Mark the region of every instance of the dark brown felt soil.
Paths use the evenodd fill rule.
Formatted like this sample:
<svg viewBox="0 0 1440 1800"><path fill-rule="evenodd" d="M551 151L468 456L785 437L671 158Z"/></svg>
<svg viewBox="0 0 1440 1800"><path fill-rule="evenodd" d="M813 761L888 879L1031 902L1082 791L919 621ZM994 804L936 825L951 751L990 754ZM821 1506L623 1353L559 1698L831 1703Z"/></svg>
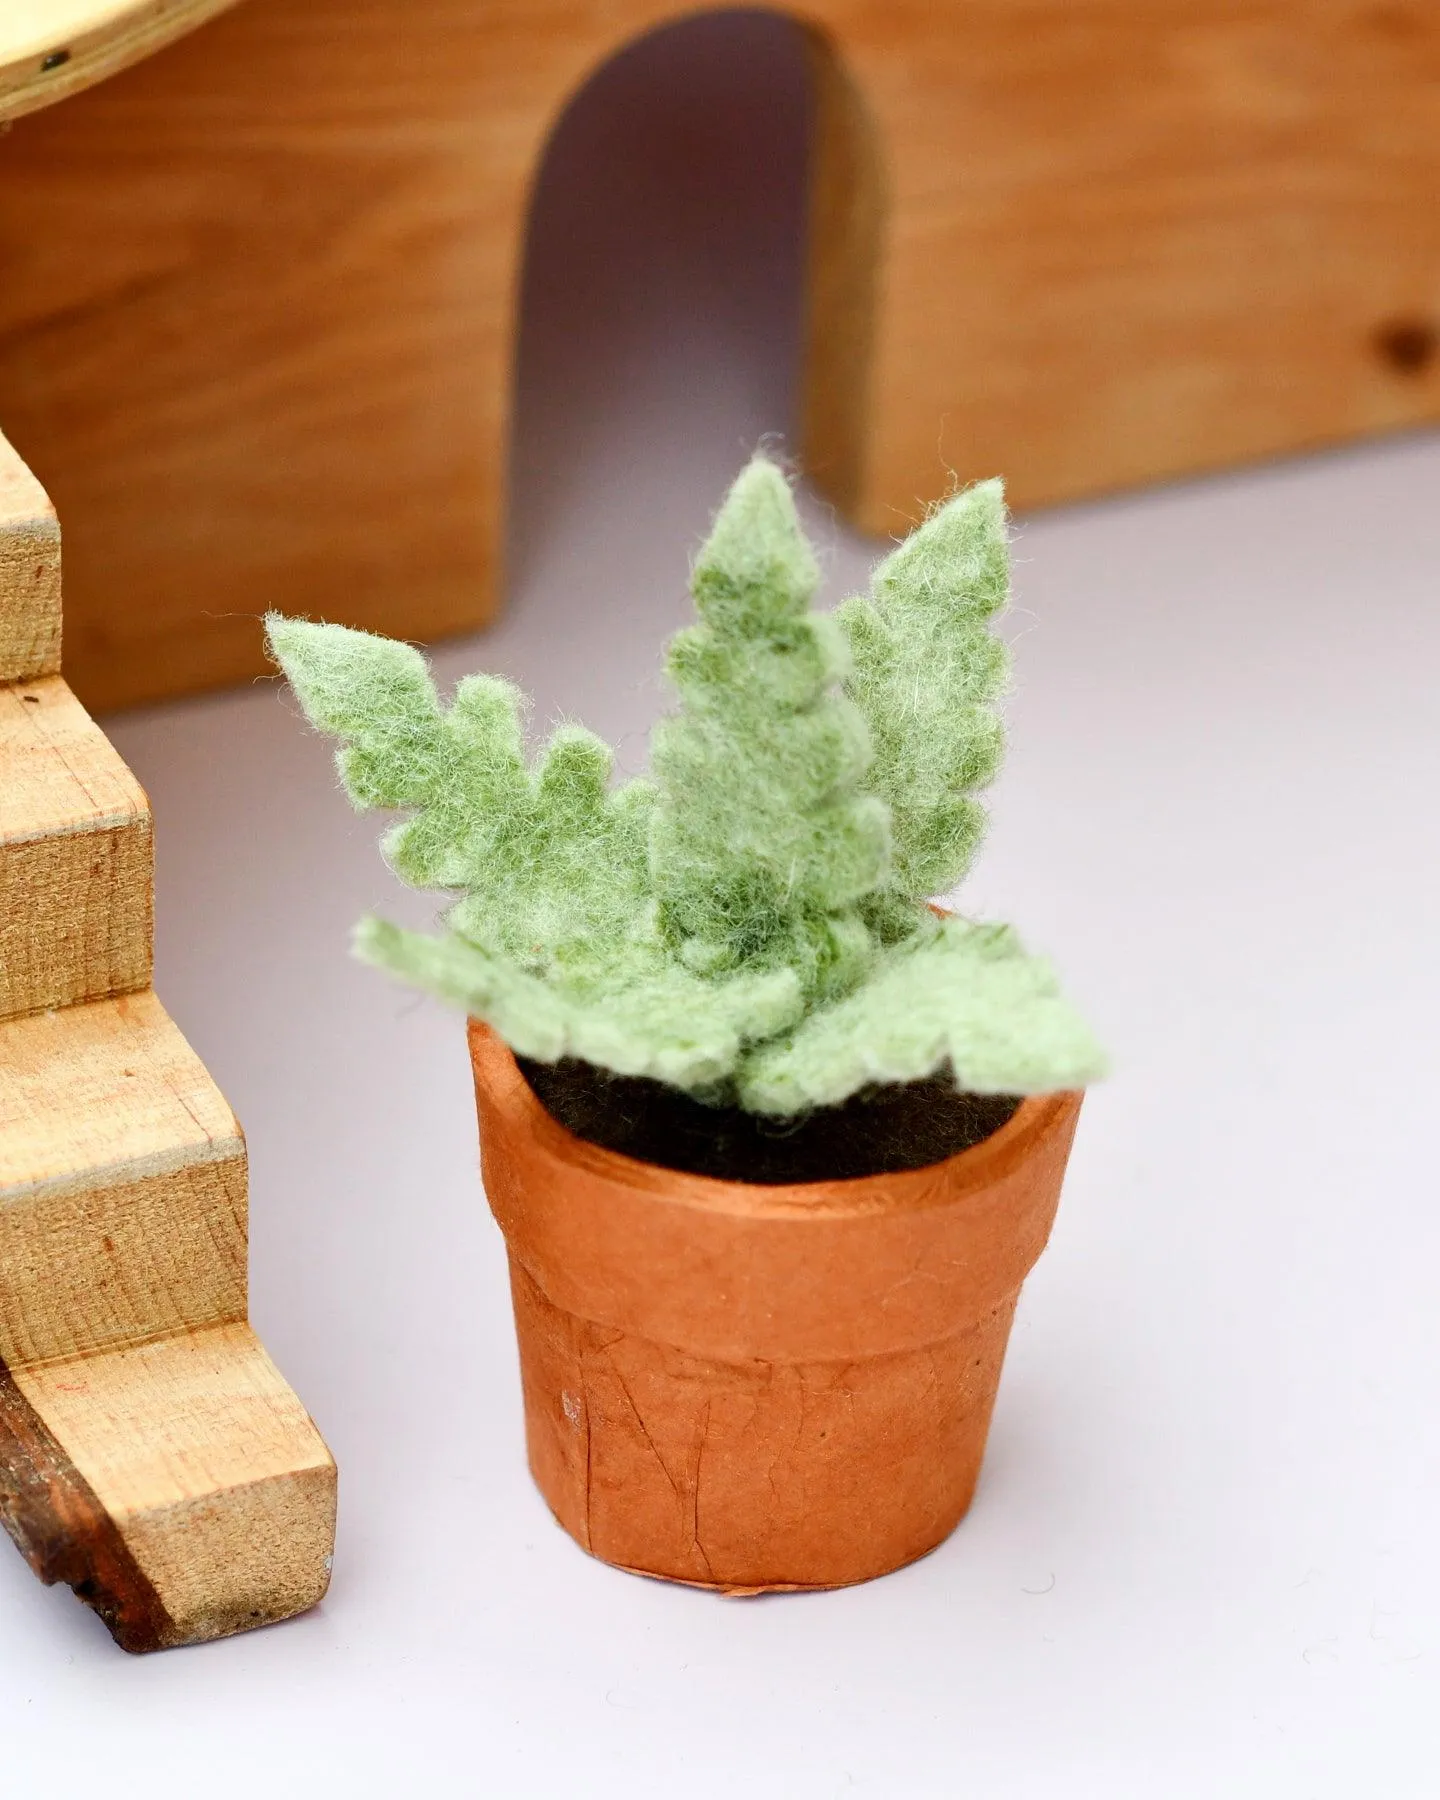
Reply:
<svg viewBox="0 0 1440 1800"><path fill-rule="evenodd" d="M947 1073L906 1084L876 1085L839 1106L819 1109L794 1122L763 1119L735 1107L709 1107L653 1079L617 1075L575 1058L549 1064L517 1058L522 1073L547 1112L576 1136L597 1145L655 1165L719 1179L770 1185L857 1178L930 1166L982 1141L1008 1121L1020 1104L1017 1097L980 1095L958 1091Z"/></svg>

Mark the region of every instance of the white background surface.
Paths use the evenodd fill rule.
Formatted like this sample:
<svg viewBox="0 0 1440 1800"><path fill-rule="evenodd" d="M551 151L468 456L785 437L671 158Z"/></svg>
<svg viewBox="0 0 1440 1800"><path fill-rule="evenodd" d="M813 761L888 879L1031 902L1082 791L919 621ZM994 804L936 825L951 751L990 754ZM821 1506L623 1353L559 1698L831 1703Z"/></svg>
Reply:
<svg viewBox="0 0 1440 1800"><path fill-rule="evenodd" d="M253 1167L253 1319L340 1459L342 1520L331 1596L304 1620L201 1650L127 1660L89 1613L0 1554L0 1794L636 1796L1035 1800L1422 1800L1440 1793L1440 1557L1437 1552L1435 1048L1440 727L1440 439L1422 438L1021 520L1018 532L1012 749L967 910L1009 918L1057 959L1114 1050L1118 1074L1087 1102L1056 1233L1023 1298L978 1501L955 1537L922 1564L855 1591L737 1603L616 1573L587 1559L553 1524L527 1476L501 1245L481 1198L461 1022L346 960L346 930L366 907L418 918L335 791L327 750L269 684L108 722L151 795L159 825L159 990L248 1126ZM510 611L498 630L439 654L447 680L483 662L531 688L541 723L568 712L617 740L632 767L663 698L653 674L662 637L685 617L685 562L728 475L791 410L800 117L794 44L764 20L619 71L570 118L543 206L529 306ZM837 599L874 554L812 505Z"/></svg>

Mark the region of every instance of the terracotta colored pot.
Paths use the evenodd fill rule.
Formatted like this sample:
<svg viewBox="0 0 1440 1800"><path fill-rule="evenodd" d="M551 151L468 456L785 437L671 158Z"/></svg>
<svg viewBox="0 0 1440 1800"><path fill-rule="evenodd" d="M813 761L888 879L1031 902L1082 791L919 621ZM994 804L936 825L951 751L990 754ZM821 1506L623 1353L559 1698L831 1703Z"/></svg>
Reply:
<svg viewBox="0 0 1440 1800"><path fill-rule="evenodd" d="M475 1021L470 1028L486 1193L508 1245L532 1473L560 1523L592 1555L634 1571L734 1592L837 1586L872 1578L918 1558L943 1541L966 1512L976 1484L1017 1293L1051 1229L1082 1096L1075 1092L1028 1099L991 1139L942 1163L912 1172L783 1187L714 1180L649 1165L576 1139L543 1110L503 1042Z"/></svg>

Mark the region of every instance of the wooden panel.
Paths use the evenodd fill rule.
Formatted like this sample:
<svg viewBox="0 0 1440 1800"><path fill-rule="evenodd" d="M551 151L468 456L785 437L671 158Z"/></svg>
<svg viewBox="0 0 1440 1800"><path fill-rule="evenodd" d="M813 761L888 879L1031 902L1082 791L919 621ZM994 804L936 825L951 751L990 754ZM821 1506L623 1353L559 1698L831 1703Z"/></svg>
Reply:
<svg viewBox="0 0 1440 1800"><path fill-rule="evenodd" d="M924 11L939 29L915 29L915 15L857 8L849 52L885 157L888 212L871 365L860 523L886 532L944 486L946 462L964 479L1003 471L1022 508L1440 418L1440 9L1424 0L1365 6L1349 0L1199 0L1182 8L1163 0L968 0Z"/></svg>
<svg viewBox="0 0 1440 1800"><path fill-rule="evenodd" d="M46 493L4 438L0 435L0 683L55 673L60 669L61 631L60 549L58 521Z"/></svg>
<svg viewBox="0 0 1440 1800"><path fill-rule="evenodd" d="M96 710L265 672L258 615L268 606L426 638L476 626L492 609L503 513L502 445L509 411L509 327L526 183L545 116L514 72L477 61L484 9L448 4L404 16L393 0L252 0L152 60L57 108L20 121L0 143L0 236L8 255L0 301L0 415L18 448L45 479L67 528L67 678Z"/></svg>
<svg viewBox="0 0 1440 1800"><path fill-rule="evenodd" d="M802 433L806 471L848 515L860 509L866 497L866 460L872 399L870 382L878 301L877 286L886 210L881 151L864 98L850 76L820 38L812 35L810 48L814 109L807 281L808 333Z"/></svg>
<svg viewBox="0 0 1440 1800"><path fill-rule="evenodd" d="M153 901L152 825L146 796L117 754L58 676L0 688L0 1018L142 988L150 981Z"/></svg>
<svg viewBox="0 0 1440 1800"><path fill-rule="evenodd" d="M72 678L82 698L107 706L244 677L264 668L256 615L268 605L425 639L489 618L499 589L515 299L531 180L550 128L570 95L609 53L688 8L682 0L250 0L142 65L17 126L0 143L0 413L67 519ZM1426 0L1193 0L923 0L899 9L864 0L817 0L807 9L820 77L805 461L863 527L888 534L958 478L1004 473L1022 508L1440 418L1440 10Z"/></svg>

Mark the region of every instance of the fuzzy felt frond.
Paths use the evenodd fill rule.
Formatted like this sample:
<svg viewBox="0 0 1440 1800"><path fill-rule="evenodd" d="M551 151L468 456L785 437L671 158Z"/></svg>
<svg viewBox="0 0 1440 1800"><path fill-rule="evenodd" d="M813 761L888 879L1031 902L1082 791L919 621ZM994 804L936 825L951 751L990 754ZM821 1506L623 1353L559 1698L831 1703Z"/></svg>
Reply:
<svg viewBox="0 0 1440 1800"><path fill-rule="evenodd" d="M522 696L511 684L493 676L472 676L459 683L449 710L442 709L421 655L411 647L353 630L274 617L267 622L271 647L313 723L343 739L336 766L356 807L405 807L414 813L383 836L384 853L397 875L415 887L459 890L464 896L450 917L456 933L537 971L624 959L634 935L643 931L647 904L649 814L654 793L645 782L610 791L611 750L579 725L561 725L528 768L524 753Z"/></svg>
<svg viewBox="0 0 1440 1800"><path fill-rule="evenodd" d="M913 1081L948 1066L960 1088L981 1093L1025 1094L1083 1087L1104 1073L1105 1057L1085 1023L1063 997L1049 963L1026 954L1008 926L978 925L953 917L940 921L933 932L885 954L865 985L831 1006L813 1012L786 1035L755 1050L739 1073L742 1104L756 1112L790 1116L809 1107L835 1104L868 1084Z"/></svg>
<svg viewBox="0 0 1440 1800"><path fill-rule="evenodd" d="M867 722L874 749L866 785L889 804L892 823L892 861L888 895L912 903L946 891L962 879L983 834L986 813L973 794L993 780L1003 754L1003 734L995 705L1008 680L1009 652L990 627L1008 596L1009 557L1002 483L994 479L968 489L941 506L875 570L869 596L847 600L837 614L853 658L845 688Z"/></svg>
<svg viewBox="0 0 1440 1800"><path fill-rule="evenodd" d="M788 483L775 462L757 454L732 484L692 569L691 590L700 620L723 633L762 636L804 613L819 583L816 559L801 529Z"/></svg>
<svg viewBox="0 0 1440 1800"><path fill-rule="evenodd" d="M269 649L285 673L311 724L343 741L336 760L345 790L358 810L419 805L444 781L443 739L439 701L423 655L412 646L364 632L288 618L271 613L265 621Z"/></svg>
<svg viewBox="0 0 1440 1800"><path fill-rule="evenodd" d="M651 735L651 777L612 788L611 750L583 727L562 723L532 759L526 752L524 697L507 681L481 674L460 682L447 709L414 648L340 627L269 618L270 645L312 722L340 739L337 766L355 806L403 811L382 845L403 880L455 896L440 936L423 936L371 919L356 932L358 955L484 1018L518 1053L543 1062L570 1057L782 1118L842 1101L870 1083L913 1081L948 1066L959 1085L981 1092L1025 1093L1086 1084L1104 1060L1045 963L1026 955L1008 929L937 918L924 903L963 875L985 823L976 795L993 777L1003 745L995 704L1007 680L1008 652L991 628L1009 587L1005 510L998 481L972 488L941 507L875 571L870 593L827 617L811 609L819 575L782 471L761 455L736 480L691 571L697 622L672 639L666 666L680 704Z"/></svg>
<svg viewBox="0 0 1440 1800"><path fill-rule="evenodd" d="M860 790L870 751L869 735L856 708L837 689L849 663L844 641L831 620L806 610L818 577L787 482L775 464L757 456L735 483L695 564L692 585L700 622L673 640L666 666L682 706L651 735L651 762L659 791L652 837L652 871L662 926L686 967L705 972L772 966L792 967L809 993L843 990L862 975L871 946L856 904L883 878L888 851L888 819L883 804Z"/></svg>
<svg viewBox="0 0 1440 1800"><path fill-rule="evenodd" d="M724 1089L746 1045L772 1036L798 1018L804 1004L797 979L789 970L775 970L708 981L656 960L647 969L626 971L626 980L590 993L576 993L452 936L433 937L369 917L356 928L354 949L361 958L483 1018L520 1054L548 1063L570 1055L626 1075L647 1076L701 1096Z"/></svg>

